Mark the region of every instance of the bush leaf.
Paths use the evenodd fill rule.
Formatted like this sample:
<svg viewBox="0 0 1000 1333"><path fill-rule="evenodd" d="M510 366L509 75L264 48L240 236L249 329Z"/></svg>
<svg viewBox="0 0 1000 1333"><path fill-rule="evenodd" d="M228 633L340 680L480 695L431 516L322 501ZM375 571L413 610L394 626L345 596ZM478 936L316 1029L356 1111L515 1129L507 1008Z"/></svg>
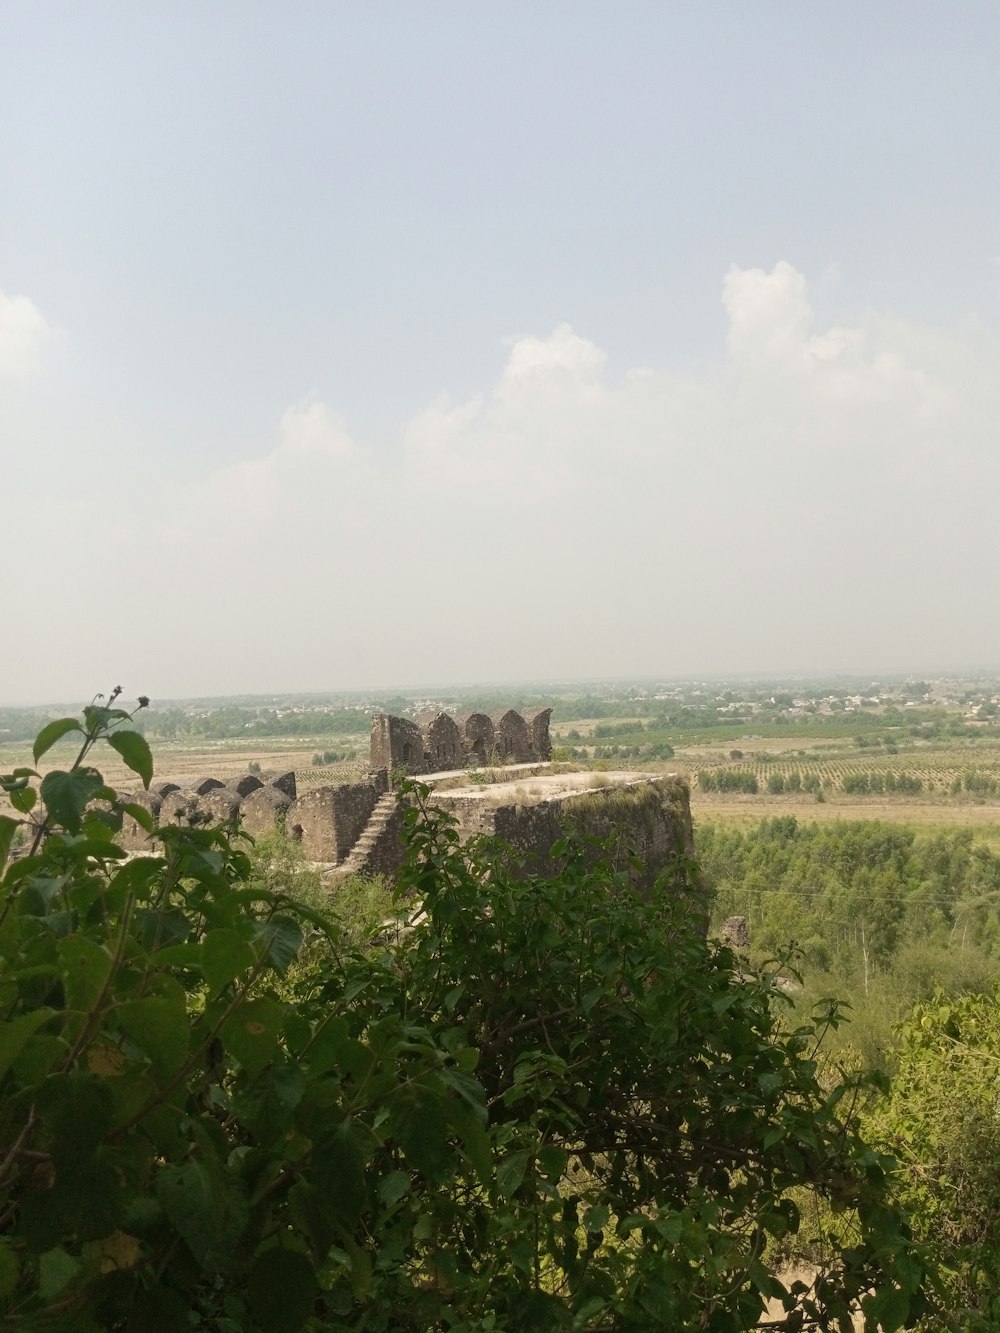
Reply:
<svg viewBox="0 0 1000 1333"><path fill-rule="evenodd" d="M206 1263L222 1233L226 1212L226 1198L221 1184L203 1163L192 1160L178 1166L167 1166L159 1174L156 1181L156 1196L171 1222L188 1246L194 1257Z"/></svg>
<svg viewBox="0 0 1000 1333"><path fill-rule="evenodd" d="M264 943L264 952L268 961L279 973L284 974L290 964L296 957L303 941L302 929L294 919L284 916L274 916L259 926L257 930L258 939Z"/></svg>
<svg viewBox="0 0 1000 1333"><path fill-rule="evenodd" d="M201 965L203 974L213 992L220 992L232 981L252 968L255 961L255 954L248 942L233 929L218 929L209 932L201 942Z"/></svg>
<svg viewBox="0 0 1000 1333"><path fill-rule="evenodd" d="M53 1016L53 1010L46 1008L40 1008L31 1012L14 1018L0 1025L0 1077L4 1074L36 1030Z"/></svg>
<svg viewBox="0 0 1000 1333"><path fill-rule="evenodd" d="M153 775L153 763L151 751L145 738L138 732L130 730L112 732L107 738L109 744L120 756L129 769L137 774L142 780L144 787L148 788Z"/></svg>
<svg viewBox="0 0 1000 1333"><path fill-rule="evenodd" d="M0 816L0 870L6 861L15 834L22 821L13 819L8 816Z"/></svg>
<svg viewBox="0 0 1000 1333"><path fill-rule="evenodd" d="M51 721L43 727L36 737L33 747L33 756L36 763L61 737L73 731L83 734L83 729L77 719L68 717Z"/></svg>
<svg viewBox="0 0 1000 1333"><path fill-rule="evenodd" d="M96 795L103 785L103 781L99 773L90 768L80 768L66 772L57 770L49 773L41 780L40 793L50 818L71 833L79 833L83 813L87 805Z"/></svg>
<svg viewBox="0 0 1000 1333"><path fill-rule="evenodd" d="M312 1265L303 1253L293 1250L274 1248L256 1258L250 1275L249 1288L252 1308L259 1325L275 1333L293 1333L302 1328L312 1314L317 1290L316 1280Z"/></svg>
<svg viewBox="0 0 1000 1333"><path fill-rule="evenodd" d="M34 788L27 786L10 789L7 794L10 804L21 813L29 813L36 803L37 793Z"/></svg>

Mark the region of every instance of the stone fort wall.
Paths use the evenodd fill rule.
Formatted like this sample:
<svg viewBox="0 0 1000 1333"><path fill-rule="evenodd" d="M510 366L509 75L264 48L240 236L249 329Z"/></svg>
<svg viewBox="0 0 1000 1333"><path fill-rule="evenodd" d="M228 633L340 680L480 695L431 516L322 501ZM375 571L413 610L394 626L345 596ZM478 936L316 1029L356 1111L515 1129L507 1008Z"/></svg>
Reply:
<svg viewBox="0 0 1000 1333"><path fill-rule="evenodd" d="M645 890L670 863L689 860L693 848L688 783L679 777L637 775L634 781L524 802L500 797L487 785L473 796L431 790L430 801L454 815L461 840L494 835L509 845L523 874L548 874L553 868L552 847L573 830L592 842L595 857L608 847L637 890ZM280 827L301 846L306 858L337 873L383 874L391 877L402 863L404 798L391 788L385 769L357 783L323 787L293 797L287 775L282 775L282 788L265 781L244 794L215 780L204 779L183 789L169 783L131 797L151 812L160 827L203 817L214 821L238 818L242 828L256 837ZM126 819L121 839L128 850L147 850L152 837L132 819Z"/></svg>
<svg viewBox="0 0 1000 1333"><path fill-rule="evenodd" d="M453 717L446 713L429 713L412 720L382 713L373 715L370 745L370 770L404 771L414 775L499 763L547 762L551 759L550 720L552 708L533 708L520 713L513 709L501 709L492 713L466 712Z"/></svg>
<svg viewBox="0 0 1000 1333"><path fill-rule="evenodd" d="M435 795L434 802L454 815L463 841L474 836L498 837L520 855L523 873L544 876L555 871L552 848L570 832L582 836L594 856L610 854L637 890L646 890L666 867L676 862L690 862L693 856L693 838L688 781L675 775L654 776L637 774L633 782L556 795L535 801L494 804L487 799L479 802L444 792Z"/></svg>
<svg viewBox="0 0 1000 1333"><path fill-rule="evenodd" d="M319 787L299 795L293 771L268 777L247 774L230 785L208 776L182 786L167 781L130 797L145 807L160 827L200 818L218 822L235 820L255 838L282 826L308 859L341 873L391 874L401 865L404 800L392 787L390 772L433 773L496 762L545 764L551 757L548 708L522 714L506 709L490 715L471 713L455 718L441 713L413 721L378 713L372 718L371 772L359 782ZM672 861L691 858L692 834L688 784L680 778L636 775L635 780L526 800L511 795L511 785L485 785L474 792L432 791L431 800L454 815L463 841L479 835L497 836L511 847L525 874L544 874L552 870L552 846L573 829L601 845L611 846L637 888L644 889ZM121 838L129 850L148 849L150 836L134 819L126 819Z"/></svg>

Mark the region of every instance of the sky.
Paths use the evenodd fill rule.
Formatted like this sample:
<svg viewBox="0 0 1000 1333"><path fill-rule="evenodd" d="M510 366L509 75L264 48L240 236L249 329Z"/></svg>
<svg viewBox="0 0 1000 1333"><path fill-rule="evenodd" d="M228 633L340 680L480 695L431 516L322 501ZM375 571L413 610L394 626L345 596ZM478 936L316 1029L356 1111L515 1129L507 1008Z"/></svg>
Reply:
<svg viewBox="0 0 1000 1333"><path fill-rule="evenodd" d="M113 683L153 698L523 680L1000 670L1000 10L993 0L755 0L503 0L300 0L297 4L0 0L0 529L5 557L0 704L86 699Z"/></svg>

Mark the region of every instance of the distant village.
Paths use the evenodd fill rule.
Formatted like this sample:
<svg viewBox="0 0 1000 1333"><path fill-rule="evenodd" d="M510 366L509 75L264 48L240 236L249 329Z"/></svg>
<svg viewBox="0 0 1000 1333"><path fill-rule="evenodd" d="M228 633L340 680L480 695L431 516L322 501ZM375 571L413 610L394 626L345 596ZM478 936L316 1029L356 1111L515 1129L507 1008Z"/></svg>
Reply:
<svg viewBox="0 0 1000 1333"><path fill-rule="evenodd" d="M899 714L929 719L946 715L976 729L997 726L1000 715L1000 675L870 679L604 682L534 686L524 691L507 689L494 695L482 689L374 693L340 692L154 701L137 721L149 736L163 739L202 738L226 739L285 736L366 736L373 715L383 712L414 719L427 714L460 714L474 710L488 713L513 698L517 708L552 707L552 723L578 718L616 718L639 712L658 715L663 725L681 729L727 723L777 723L812 717L833 719L854 715L880 716L890 726ZM46 720L78 709L79 703L62 703L43 708L0 708L0 743L30 739Z"/></svg>

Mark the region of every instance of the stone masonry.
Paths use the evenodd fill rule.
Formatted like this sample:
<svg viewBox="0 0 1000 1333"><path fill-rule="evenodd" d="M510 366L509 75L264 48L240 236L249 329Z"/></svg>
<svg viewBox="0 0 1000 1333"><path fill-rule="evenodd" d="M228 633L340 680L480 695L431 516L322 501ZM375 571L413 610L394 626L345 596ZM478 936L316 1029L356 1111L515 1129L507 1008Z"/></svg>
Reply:
<svg viewBox="0 0 1000 1333"><path fill-rule="evenodd" d="M551 758L549 727L552 708L532 708L524 716L513 709L500 709L490 715L474 712L463 713L454 718L446 713L422 714L415 722L388 714L373 714L370 747L370 770L386 769L390 773L401 771L415 775L481 766L492 763L517 763L548 762Z"/></svg>
<svg viewBox="0 0 1000 1333"><path fill-rule="evenodd" d="M432 801L453 814L463 841L478 835L496 836L508 844L525 874L550 871L552 846L571 829L617 850L638 889L643 889L669 862L690 857L692 837L688 786L681 778L631 774L599 775L580 774L548 775L550 708L520 714L512 709L459 715L431 714L414 721L380 713L372 717L370 774L359 782L321 787L297 795L294 772L265 778L248 774L227 785L209 776L188 784L164 783L129 798L146 807L159 826L201 818L217 822L236 821L254 837L281 825L309 860L341 873L393 874L402 862L403 798L393 789L389 772L449 775L443 779L428 777ZM139 850L149 846L150 836L133 819L126 819L122 835L125 848ZM481 768L492 763L487 782L463 780L461 768Z"/></svg>

